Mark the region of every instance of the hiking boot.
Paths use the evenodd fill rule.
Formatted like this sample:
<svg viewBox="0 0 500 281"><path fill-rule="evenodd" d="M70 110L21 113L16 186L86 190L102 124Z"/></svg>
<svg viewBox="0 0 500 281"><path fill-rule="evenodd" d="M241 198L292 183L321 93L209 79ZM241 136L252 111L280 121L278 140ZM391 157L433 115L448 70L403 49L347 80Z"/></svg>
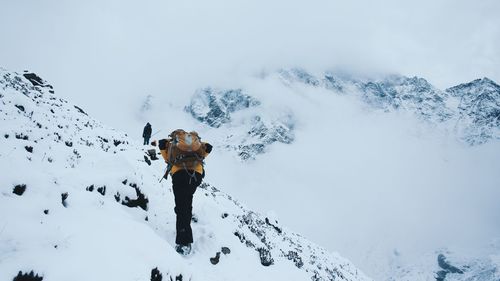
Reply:
<svg viewBox="0 0 500 281"><path fill-rule="evenodd" d="M191 250L191 244L184 245L180 244L177 244L175 248L176 252L180 254L185 256L190 254Z"/></svg>

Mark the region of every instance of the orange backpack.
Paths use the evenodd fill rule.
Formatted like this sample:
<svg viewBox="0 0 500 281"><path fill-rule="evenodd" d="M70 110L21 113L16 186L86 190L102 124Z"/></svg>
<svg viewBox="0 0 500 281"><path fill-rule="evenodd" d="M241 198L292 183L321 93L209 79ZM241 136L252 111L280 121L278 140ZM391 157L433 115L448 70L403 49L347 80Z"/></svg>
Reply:
<svg viewBox="0 0 500 281"><path fill-rule="evenodd" d="M203 164L203 158L201 153L202 145L200 138L197 132L187 132L181 129L179 129L174 131L170 134L170 138L168 150L169 159L167 162L171 165L183 164L187 168L191 168L198 163Z"/></svg>

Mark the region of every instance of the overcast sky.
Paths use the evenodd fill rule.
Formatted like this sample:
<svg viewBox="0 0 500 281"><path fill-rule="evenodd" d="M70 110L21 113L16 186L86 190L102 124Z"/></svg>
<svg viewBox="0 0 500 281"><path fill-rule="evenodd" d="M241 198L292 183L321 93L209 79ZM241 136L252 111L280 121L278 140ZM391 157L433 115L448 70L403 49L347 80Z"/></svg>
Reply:
<svg viewBox="0 0 500 281"><path fill-rule="evenodd" d="M122 95L190 95L195 87L232 83L239 77L280 67L297 66L316 71L339 67L361 72L391 72L424 77L441 89L484 76L500 82L500 0L432 0L410 1L391 0L377 1L279 0L187 1L151 0L146 1L114 0L63 1L55 0L26 0L12 1L2 0L0 12L0 66L14 71L33 70L55 85L57 93L87 108L100 119L106 116L94 109L90 97L99 96L103 102L123 106L119 102Z"/></svg>
<svg viewBox="0 0 500 281"><path fill-rule="evenodd" d="M424 0L416 1L388 0L380 1L340 0L226 0L145 0L141 1L121 0L62 1L58 0L0 0L0 67L20 72L26 69L36 72L55 86L56 93L83 107L94 117L116 128L132 131L139 137L144 122L133 128L130 108L139 108L144 96L151 94L164 100L188 99L199 86L240 87L248 76L282 67L298 66L316 72L333 68L346 69L364 74L390 72L424 77L441 89L486 76L500 84L500 0ZM358 117L358 110L351 114L336 100L332 100L327 109L337 108L338 121L356 116L355 122L334 122L336 131L344 132L347 137L336 139L339 148L350 147L337 155L336 186L334 203L349 208L367 183L355 174L344 173L342 169L380 177L380 186L367 193L363 199L368 207L352 211L350 217L334 214L346 231L331 230L337 240L306 233L313 239L353 257L367 248L362 243L355 248L341 239L354 233L369 233L378 238L386 234L369 223L401 227L402 237L410 241L436 225L441 228L454 222L443 224L435 216L443 205L436 204L426 212L421 212L416 203L428 198L430 203L440 202L444 197L459 202L441 216L452 217L464 207L480 211L470 213L471 218L488 217L498 213L496 204L498 180L494 171L498 158L486 148L477 153L426 142L421 143L392 131L392 115L380 122L390 124L385 127L366 125L355 131L351 125L371 121L372 117ZM225 170L212 170L209 177L227 187L232 179ZM309 123L331 117L329 113L304 106L304 115L320 116ZM282 180L263 167L253 167L256 173L241 172L249 176L264 172L263 179ZM387 155L387 167L398 172L397 177L383 173L385 166L378 161ZM280 87L262 90L255 84L263 98L281 91ZM383 208L377 221L362 212ZM396 194L383 201L370 202L378 193ZM429 222L412 236L402 232L418 228L420 220ZM489 225L498 233L498 225L471 219L472 225ZM295 175L301 173L291 158L288 169ZM155 110L168 116L169 107L161 103ZM467 189L480 179L483 192ZM413 219L402 220L405 214L412 214L412 208L419 210ZM404 156L415 157L416 161L402 166ZM399 209L401 216L393 220L393 209ZM268 162L285 160L272 154ZM469 232L458 237L478 237ZM154 128L163 116L156 115ZM448 152L445 164L440 157ZM469 196L478 203L468 204ZM309 133L323 129L311 127ZM469 227L485 232L484 227ZM322 203L331 204L324 195ZM437 188L441 183L450 190ZM299 202L308 195L294 198ZM423 176L414 175L419 168ZM296 110L300 115L302 104Z"/></svg>

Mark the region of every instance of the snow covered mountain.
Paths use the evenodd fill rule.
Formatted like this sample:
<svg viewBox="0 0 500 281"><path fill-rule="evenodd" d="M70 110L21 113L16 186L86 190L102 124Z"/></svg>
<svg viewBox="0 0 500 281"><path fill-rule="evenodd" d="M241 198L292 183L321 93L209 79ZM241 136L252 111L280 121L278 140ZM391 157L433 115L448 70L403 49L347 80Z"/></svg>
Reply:
<svg viewBox="0 0 500 281"><path fill-rule="evenodd" d="M52 87L33 73L20 74L0 69L0 125L1 139L0 154L2 175L0 183L0 280L232 280L370 280L347 260L334 253L330 253L283 226L274 218L251 211L232 197L208 183L204 183L195 195L193 230L195 236L194 253L188 257L181 257L173 249L175 226L172 191L167 181L159 182L164 168L162 161L151 161L144 153L144 148L130 139L127 135L105 126L91 117L81 108L57 97ZM222 93L206 89L188 108L193 116L213 127L222 126L237 110L260 105L238 91ZM272 119L269 126L266 121L251 119L247 143L267 144L277 141L290 142L289 128ZM231 97L234 103L223 103L218 95Z"/></svg>
<svg viewBox="0 0 500 281"><path fill-rule="evenodd" d="M458 113L456 118L456 128L460 135L463 135L468 142L472 144L479 144L484 143L492 139L496 139L500 138L500 86L493 81L487 78L478 79L468 83L457 85L446 90L451 96L459 99L458 106Z"/></svg>
<svg viewBox="0 0 500 281"><path fill-rule="evenodd" d="M341 94L356 95L367 104L369 108L387 111L406 111L414 114L420 119L436 124L442 124L450 130L456 132L457 137L472 145L481 144L493 139L500 139L500 86L488 78L479 79L444 90L437 89L423 78L394 75L388 76L381 79L364 79L353 77L349 75L326 72L320 75L316 76L301 69L294 68L292 69L283 69L278 72L279 78L287 85L303 84L312 87L321 87Z"/></svg>
<svg viewBox="0 0 500 281"><path fill-rule="evenodd" d="M439 127L444 131L453 132L457 138L471 145L483 144L493 139L500 139L500 86L486 78L453 87L444 91L435 87L423 78L392 75L379 79L357 78L350 75L327 72L317 76L297 68L283 69L270 75L264 75L263 79L272 79L276 78L289 87L303 86L326 89L337 94L354 96L363 102L368 110L380 110L386 112L402 112L412 114L422 121ZM243 160L252 159L267 151L269 146L275 143L291 144L295 138L294 131L297 119L293 111L274 112L271 116L268 109L264 108L261 101L246 93L246 89L218 89L207 87L195 92L185 110L197 121L218 131L227 138L219 141L229 150L234 151Z"/></svg>
<svg viewBox="0 0 500 281"><path fill-rule="evenodd" d="M295 118L292 112L286 112L280 113L276 116L268 116L265 110L262 110L260 101L244 93L242 89L219 90L210 88L206 88L200 90L195 93L186 109L196 120L211 127L225 131L223 134L228 137L221 142L231 145L226 145L227 149L237 152L238 156L243 160L252 159L265 152L267 146L277 142L288 144L294 140L294 131L293 133ZM234 134L235 131L246 133L242 135Z"/></svg>
<svg viewBox="0 0 500 281"><path fill-rule="evenodd" d="M363 79L355 78L349 75L326 72L319 79L312 75L301 69L283 69L279 71L279 76L285 83L290 84L298 82L317 87L321 87L344 94L358 94L362 100L375 109L380 109L385 111L400 110L405 110L411 112L424 119L436 121L443 121L450 118L451 113L445 104L446 94L433 86L424 79L416 77L411 78L397 75L391 75L379 80Z"/></svg>

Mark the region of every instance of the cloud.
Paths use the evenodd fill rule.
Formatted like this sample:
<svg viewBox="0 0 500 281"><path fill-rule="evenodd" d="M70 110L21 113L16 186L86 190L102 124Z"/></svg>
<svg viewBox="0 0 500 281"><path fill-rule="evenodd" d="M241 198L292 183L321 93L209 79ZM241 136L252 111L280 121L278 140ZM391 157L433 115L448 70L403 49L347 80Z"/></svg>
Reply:
<svg viewBox="0 0 500 281"><path fill-rule="evenodd" d="M62 85L75 83L78 79L71 75L88 78L99 86L110 88L120 82L127 81L128 86L134 86L132 78L139 80L149 77L161 78L165 83L174 83L180 79L183 83L207 83L235 73L253 71L266 67L299 66L317 70L339 65L365 70L400 72L410 75L421 75L443 87L482 76L500 80L499 66L500 21L494 12L500 8L498 1L453 1L449 0L406 2L392 0L378 1L328 1L324 0L302 1L222 1L163 1L155 0L142 3L131 1L43 1L32 1L5 2L0 22L9 28L2 29L1 61L10 69L34 69ZM159 89L166 86L158 82L150 84L151 88Z"/></svg>
<svg viewBox="0 0 500 281"><path fill-rule="evenodd" d="M155 107L155 129L160 121L182 120L180 111L195 89L208 86L228 88L246 85L252 94L261 93L260 100L276 103L291 92L275 85L254 85L245 79L251 74L282 67L299 66L315 72L334 67L348 68L361 72L397 72L402 74L422 76L442 88L484 76L500 81L500 2L496 0L350 1L311 0L307 1L286 0L136 1L86 1L4 1L0 13L0 65L11 70L32 70L55 85L56 94L74 101L92 115L112 126L132 133L142 130L143 125L131 120L148 94L163 106ZM278 200L284 204L278 212L291 227L303 232L315 241L354 257L379 239L384 246L391 241L408 249L443 241L453 232L457 244L467 244L490 232L498 233L492 217L500 213L496 204L498 180L493 169L499 166L498 148L486 146L471 150L440 141L438 137L418 141L411 135L419 134L419 125L400 116L367 116L353 103L315 92L292 98L286 96L287 105L298 114L296 152L291 154L288 147L277 146L274 152L260 160L268 165L249 164L244 170L234 172L239 177L227 177L227 171L213 171L209 176L214 182L234 189L230 192L251 198L256 182L268 189L259 191L261 203L250 202L264 209ZM325 153L307 149L311 135L324 132L331 148ZM327 231L316 229L318 221L332 226ZM281 169L287 170L286 179L278 173ZM306 210L301 202L313 202ZM243 179L252 185L238 185ZM219 166L227 159L220 155ZM318 94L326 100L314 100Z"/></svg>
<svg viewBox="0 0 500 281"><path fill-rule="evenodd" d="M391 258L396 259L395 250L402 265L411 265L423 257L443 248L451 249L466 257L469 252L480 253L491 240L500 235L499 217L500 208L498 204L500 179L495 170L500 166L498 142L472 148L459 143L439 129L420 122L406 112L386 113L366 111L352 95L340 96L324 90L297 86L290 89L277 83L255 81L249 91L257 96L262 102L291 109L297 117L295 140L291 145L273 145L269 153L262 155L253 163L238 165L225 158L211 158L208 164L208 181L224 188L228 192L251 206L264 212L273 210L282 224L327 248L349 258L370 276L382 280L393 265Z"/></svg>

